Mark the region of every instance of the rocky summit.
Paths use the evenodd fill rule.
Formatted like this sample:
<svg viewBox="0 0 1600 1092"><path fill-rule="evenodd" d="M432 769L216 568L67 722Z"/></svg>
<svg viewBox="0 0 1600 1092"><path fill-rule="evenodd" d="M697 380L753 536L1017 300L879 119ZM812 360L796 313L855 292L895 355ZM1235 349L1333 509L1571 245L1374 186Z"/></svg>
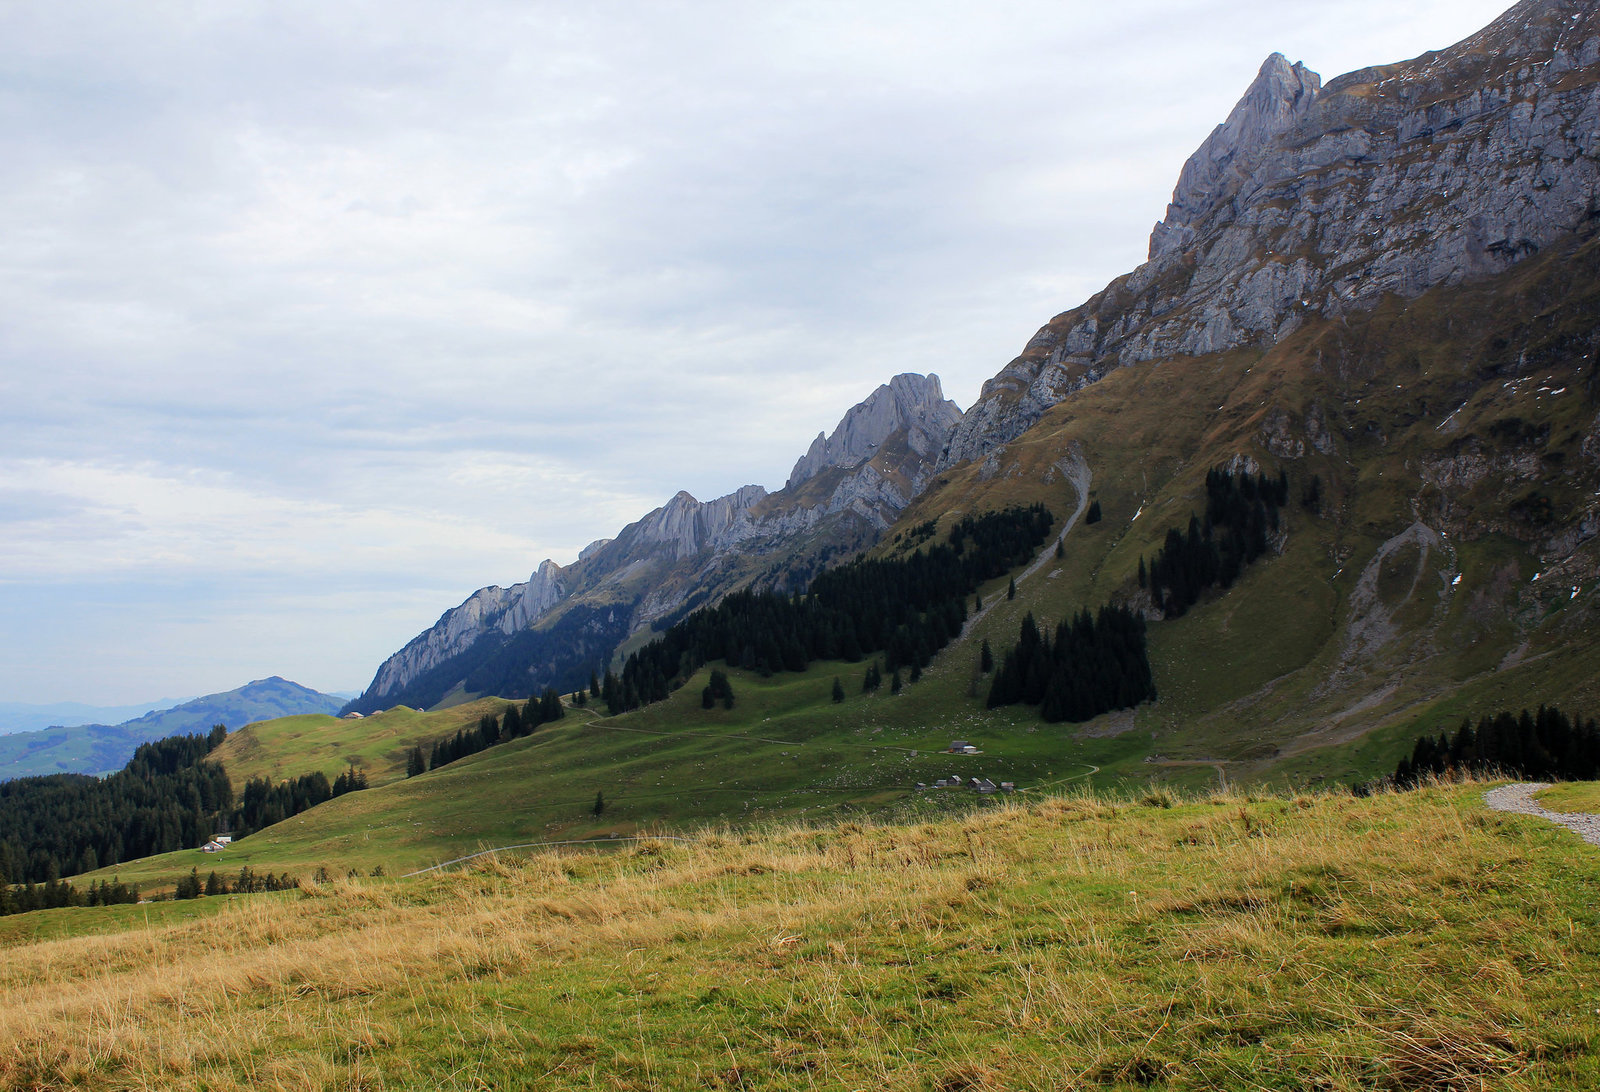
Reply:
<svg viewBox="0 0 1600 1092"><path fill-rule="evenodd" d="M1049 407L1120 366L1279 342L1313 315L1335 317L1371 306L1387 293L1407 297L1500 272L1579 230L1597 215L1595 188L1600 179L1600 7L1592 0L1524 0L1487 28L1453 47L1402 63L1353 71L1322 86L1319 76L1275 53L1235 107L1184 166L1165 217L1151 233L1149 260L1077 308L1057 316L1035 334L1020 355L989 381L955 433L941 467L977 457L1023 433Z"/></svg>
<svg viewBox="0 0 1600 1092"><path fill-rule="evenodd" d="M570 567L546 559L524 584L481 588L383 663L368 690L348 708L365 713L397 703L429 706L454 693L524 694L552 684L567 690L581 684L628 636L750 583L783 588L803 583L824 566L872 545L926 486L963 412L944 395L937 375L901 374L849 410L831 433L818 435L781 490L771 493L758 484L703 502L684 491L609 538L592 543Z"/></svg>

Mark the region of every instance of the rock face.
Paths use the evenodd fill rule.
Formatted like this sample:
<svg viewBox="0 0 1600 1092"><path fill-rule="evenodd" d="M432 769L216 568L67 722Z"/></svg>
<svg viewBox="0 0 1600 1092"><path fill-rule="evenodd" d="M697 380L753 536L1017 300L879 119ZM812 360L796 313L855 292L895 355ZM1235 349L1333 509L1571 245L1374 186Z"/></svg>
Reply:
<svg viewBox="0 0 1600 1092"><path fill-rule="evenodd" d="M505 637L533 623L564 597L567 591L562 568L547 558L526 582L503 589L495 585L480 589L459 606L445 612L434 626L417 637L383 663L368 690L376 696L398 691L415 678L468 650L484 634L497 631Z"/></svg>
<svg viewBox="0 0 1600 1092"><path fill-rule="evenodd" d="M797 461L786 486L794 489L828 467L851 468L872 457L891 436L904 430L906 443L910 450L923 458L940 455L952 431L963 416L957 404L944 398L938 375L901 374L849 411L830 437L820 432L804 457Z"/></svg>
<svg viewBox="0 0 1600 1092"><path fill-rule="evenodd" d="M459 687L483 687L514 697L551 685L566 689L584 683L597 660L594 649L755 581L777 587L802 584L825 564L843 560L874 542L923 488L963 413L943 395L938 376L898 375L848 412L831 434L818 436L783 488L774 494L755 484L703 503L684 491L610 538L591 543L566 569L547 559L524 584L481 589L383 663L366 692L346 708L366 713L396 703L431 705ZM581 630L576 641L534 640L530 635L570 620Z"/></svg>
<svg viewBox="0 0 1600 1092"><path fill-rule="evenodd" d="M1600 214L1600 4L1593 0L1524 0L1487 28L1456 46L1405 63L1353 72L1322 86L1316 75L1278 55L1269 58L1239 104L1184 166L1165 217L1152 231L1149 261L1076 309L1057 316L991 381L956 430L940 467L979 456L1025 431L1052 405L1119 366L1274 344L1315 313L1333 317L1371 306L1386 293L1411 298L1428 289L1497 273L1572 233Z"/></svg>

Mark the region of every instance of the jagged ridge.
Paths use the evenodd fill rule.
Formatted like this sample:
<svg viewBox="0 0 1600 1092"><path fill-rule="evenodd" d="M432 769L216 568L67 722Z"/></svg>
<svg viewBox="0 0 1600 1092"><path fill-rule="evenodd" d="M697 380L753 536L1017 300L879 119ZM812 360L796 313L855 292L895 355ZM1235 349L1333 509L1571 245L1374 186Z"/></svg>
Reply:
<svg viewBox="0 0 1600 1092"><path fill-rule="evenodd" d="M1165 218L1152 232L1149 261L1082 305L1054 319L988 384L953 436L940 467L980 456L1023 432L1049 407L1118 366L1278 342L1314 313L1332 317L1369 307L1387 293L1411 298L1428 289L1495 273L1569 235L1596 215L1600 162L1600 21L1595 0L1525 0L1488 28L1451 48L1401 64L1355 71L1320 88L1316 75L1278 55L1270 57L1227 121L1216 129L1184 167Z"/></svg>
<svg viewBox="0 0 1600 1092"><path fill-rule="evenodd" d="M818 436L783 488L774 494L755 484L703 503L684 490L616 535L589 545L570 567L545 560L525 584L481 589L383 663L366 692L347 708L369 713L396 701L429 706L471 683L514 697L550 684L568 689L588 679L588 672L628 635L719 597L765 573L774 583L795 580L871 545L924 487L962 413L943 393L938 376L906 374L895 377L847 413L831 434ZM563 617L581 607L581 619Z"/></svg>

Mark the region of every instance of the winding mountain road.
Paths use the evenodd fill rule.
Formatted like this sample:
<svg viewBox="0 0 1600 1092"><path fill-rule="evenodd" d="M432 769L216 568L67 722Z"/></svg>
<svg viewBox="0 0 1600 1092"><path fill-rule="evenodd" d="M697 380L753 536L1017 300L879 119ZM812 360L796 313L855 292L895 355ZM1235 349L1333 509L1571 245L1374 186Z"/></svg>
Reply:
<svg viewBox="0 0 1600 1092"><path fill-rule="evenodd" d="M1055 559L1055 551L1074 527L1088 506L1092 472L1080 454L1074 452L1056 464L1076 491L1078 499L1076 509L1065 522L1058 536L1047 544L1034 561L1014 579L1019 586ZM998 596L991 596L990 600L968 618L961 635L965 637L994 607L1005 600Z"/></svg>

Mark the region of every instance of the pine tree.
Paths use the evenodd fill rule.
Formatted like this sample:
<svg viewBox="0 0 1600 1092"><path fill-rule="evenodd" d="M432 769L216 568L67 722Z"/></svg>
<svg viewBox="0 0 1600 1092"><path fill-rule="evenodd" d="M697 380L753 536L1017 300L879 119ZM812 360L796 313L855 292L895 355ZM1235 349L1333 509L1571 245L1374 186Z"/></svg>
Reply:
<svg viewBox="0 0 1600 1092"><path fill-rule="evenodd" d="M840 678L836 676L833 681L832 694L832 701L835 703L842 703L845 699L845 692Z"/></svg>
<svg viewBox="0 0 1600 1092"><path fill-rule="evenodd" d="M604 800L602 791L597 790L596 796L592 808L592 815L599 816L604 812L606 805Z"/></svg>
<svg viewBox="0 0 1600 1092"><path fill-rule="evenodd" d="M1102 518L1102 512L1099 500L1094 500L1089 505L1085 517L1085 521L1086 525L1091 525L1099 522Z"/></svg>
<svg viewBox="0 0 1600 1092"><path fill-rule="evenodd" d="M1007 599L1010 600L1014 600L1016 596L1016 586L1015 579L1014 577L1009 580L1008 586Z"/></svg>
<svg viewBox="0 0 1600 1092"><path fill-rule="evenodd" d="M980 673L987 674L994 669L994 662L992 650L986 637L982 642L980 652Z"/></svg>
<svg viewBox="0 0 1600 1092"><path fill-rule="evenodd" d="M601 686L597 674L592 670L589 685L590 698L599 699L602 695Z"/></svg>
<svg viewBox="0 0 1600 1092"><path fill-rule="evenodd" d="M897 668L893 673L891 678L890 689L891 695L898 695L901 691L903 687L903 682L900 671Z"/></svg>

